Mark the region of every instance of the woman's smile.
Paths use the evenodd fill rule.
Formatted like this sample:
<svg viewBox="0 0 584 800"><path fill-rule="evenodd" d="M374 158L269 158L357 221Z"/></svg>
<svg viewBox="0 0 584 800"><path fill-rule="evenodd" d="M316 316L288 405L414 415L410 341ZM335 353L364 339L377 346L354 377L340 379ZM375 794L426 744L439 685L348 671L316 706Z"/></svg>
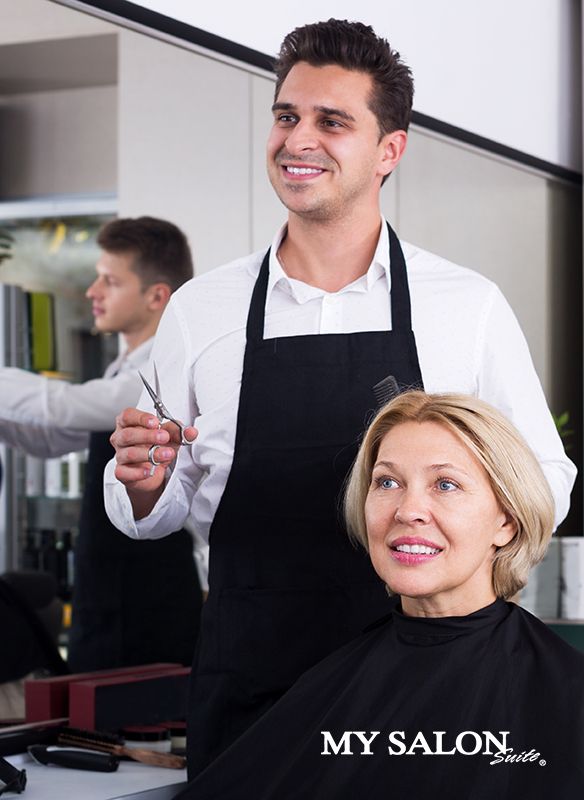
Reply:
<svg viewBox="0 0 584 800"><path fill-rule="evenodd" d="M415 537L408 537L401 536L389 543L392 558L403 564L414 565L423 563L432 560L442 552L443 548L432 542L426 539Z"/></svg>

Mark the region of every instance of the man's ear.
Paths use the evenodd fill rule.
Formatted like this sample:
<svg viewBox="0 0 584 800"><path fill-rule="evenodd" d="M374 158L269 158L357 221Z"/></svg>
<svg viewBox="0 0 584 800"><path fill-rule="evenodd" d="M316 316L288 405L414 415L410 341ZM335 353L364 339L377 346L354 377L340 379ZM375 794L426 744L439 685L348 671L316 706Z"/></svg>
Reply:
<svg viewBox="0 0 584 800"><path fill-rule="evenodd" d="M380 173L383 176L389 175L396 167L401 159L406 147L407 141L407 133L402 130L397 130L384 135L380 141L381 152Z"/></svg>
<svg viewBox="0 0 584 800"><path fill-rule="evenodd" d="M161 282L149 286L147 290L149 305L151 309L156 311L164 309L168 302L171 294L172 293L169 285L165 283Z"/></svg>

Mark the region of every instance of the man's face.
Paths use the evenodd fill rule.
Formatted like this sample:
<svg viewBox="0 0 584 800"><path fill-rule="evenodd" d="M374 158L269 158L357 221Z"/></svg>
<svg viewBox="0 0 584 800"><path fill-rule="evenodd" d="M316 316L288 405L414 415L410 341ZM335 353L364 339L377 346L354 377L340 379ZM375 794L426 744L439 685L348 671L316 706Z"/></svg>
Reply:
<svg viewBox="0 0 584 800"><path fill-rule="evenodd" d="M86 295L92 302L92 309L96 328L101 332L110 332L130 334L141 330L151 318L149 307L149 291L143 289L139 275L131 269L135 256L131 253L114 253L103 251L96 265L97 278L87 290Z"/></svg>
<svg viewBox="0 0 584 800"><path fill-rule="evenodd" d="M336 65L316 67L300 61L291 70L283 83L273 108L274 122L267 144L267 164L270 180L280 199L290 212L309 219L327 221L345 216L356 203L377 204L381 179L396 165L387 161L387 139L394 134L389 134L380 140L378 122L367 104L372 88L372 77L366 73L347 70Z"/></svg>

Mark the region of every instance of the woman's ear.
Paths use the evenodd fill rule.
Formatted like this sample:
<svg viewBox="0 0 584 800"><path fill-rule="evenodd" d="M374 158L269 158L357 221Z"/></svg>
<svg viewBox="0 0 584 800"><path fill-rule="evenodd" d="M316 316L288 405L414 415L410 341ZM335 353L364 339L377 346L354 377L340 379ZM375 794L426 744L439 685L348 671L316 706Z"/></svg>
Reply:
<svg viewBox="0 0 584 800"><path fill-rule="evenodd" d="M517 522L514 517L505 510L501 510L499 521L499 524L494 536L493 543L496 547L502 547L510 542L516 534L518 530Z"/></svg>

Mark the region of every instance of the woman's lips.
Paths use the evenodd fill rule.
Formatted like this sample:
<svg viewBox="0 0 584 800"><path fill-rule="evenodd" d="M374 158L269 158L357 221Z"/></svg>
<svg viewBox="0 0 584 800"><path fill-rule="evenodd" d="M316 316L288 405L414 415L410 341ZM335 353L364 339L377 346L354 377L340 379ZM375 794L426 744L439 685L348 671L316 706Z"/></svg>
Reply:
<svg viewBox="0 0 584 800"><path fill-rule="evenodd" d="M423 563L437 558L441 553L443 549L436 544L428 540L416 537L400 537L392 542L389 546L392 558L400 563L408 565L413 565Z"/></svg>

